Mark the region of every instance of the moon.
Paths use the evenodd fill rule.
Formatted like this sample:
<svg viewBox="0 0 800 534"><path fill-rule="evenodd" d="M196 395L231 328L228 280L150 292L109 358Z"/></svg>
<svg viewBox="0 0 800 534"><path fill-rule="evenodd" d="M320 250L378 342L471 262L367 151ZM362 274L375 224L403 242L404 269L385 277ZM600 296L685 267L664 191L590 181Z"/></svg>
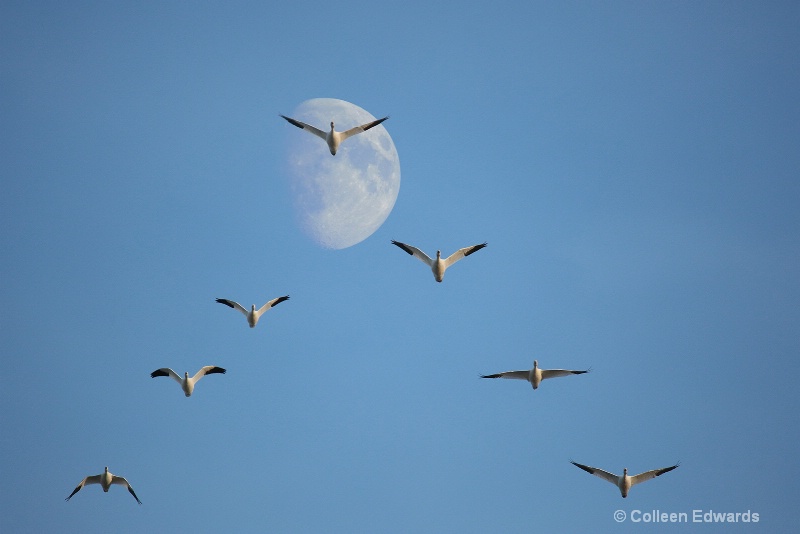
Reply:
<svg viewBox="0 0 800 534"><path fill-rule="evenodd" d="M332 156L324 140L287 124L289 137L287 160L290 188L296 222L305 234L323 248L342 249L357 244L372 235L390 215L398 196L400 184L400 164L395 146L383 123L342 142L336 155ZM347 101L328 98L317 98L303 101L290 116L327 132L333 120L337 131L343 131L377 119L369 112Z"/></svg>

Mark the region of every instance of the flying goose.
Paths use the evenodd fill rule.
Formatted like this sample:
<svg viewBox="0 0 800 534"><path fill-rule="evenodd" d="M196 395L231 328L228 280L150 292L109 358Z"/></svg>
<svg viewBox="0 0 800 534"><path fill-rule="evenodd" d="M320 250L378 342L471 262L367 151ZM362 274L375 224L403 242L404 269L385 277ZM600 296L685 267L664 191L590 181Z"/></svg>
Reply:
<svg viewBox="0 0 800 534"><path fill-rule="evenodd" d="M290 299L288 295L276 298L269 301L257 311L254 303L249 311L238 303L230 300L217 298L216 302L223 304L239 311L245 315L251 328L255 327L261 315L267 311L272 307L284 301Z"/></svg>
<svg viewBox="0 0 800 534"><path fill-rule="evenodd" d="M485 242L481 244L460 249L445 259L441 259L441 251L437 250L436 260L432 259L419 249L415 247L396 241L392 240L391 243L397 246L409 254L417 258L430 267L437 282L442 282L446 269L463 258L487 246Z"/></svg>
<svg viewBox="0 0 800 534"><path fill-rule="evenodd" d="M628 473L627 467L623 471L623 475L619 476L595 467L586 466L570 460L571 463L589 473L599 477L617 486L619 489L623 498L626 498L631 487L642 482L649 480L675 469L679 466L679 463L669 467L644 472L631 477Z"/></svg>
<svg viewBox="0 0 800 534"><path fill-rule="evenodd" d="M104 492L108 492L111 485L114 484L126 486L131 495L135 498L137 502L141 505L142 503L136 495L133 489L124 477L117 476L110 473L106 465L104 473L84 478L65 500L67 501L86 485L99 484L102 486Z"/></svg>
<svg viewBox="0 0 800 534"><path fill-rule="evenodd" d="M532 370L512 371L488 375L482 375L481 378L494 378L517 379L525 380L531 383L534 390L538 388L542 380L550 378L568 376L572 374L583 374L588 372L592 369L582 370L575 370L553 369L546 370L538 367L538 361L534 360Z"/></svg>
<svg viewBox="0 0 800 534"><path fill-rule="evenodd" d="M326 132L310 125L283 115L279 115L291 124L325 140L332 155L336 155L339 145L345 140L350 137L366 131L371 128L380 124L389 118L388 116L359 126L354 127L348 130L341 132L335 130L333 120L330 124L330 131Z"/></svg>
<svg viewBox="0 0 800 534"><path fill-rule="evenodd" d="M192 395L196 382L200 380L204 375L219 373L224 374L226 373L226 369L214 366L203 366L191 379L186 371L183 378L182 378L170 368L161 368L156 370L151 373L152 378L163 376L168 376L172 378L181 385L186 397L188 397Z"/></svg>

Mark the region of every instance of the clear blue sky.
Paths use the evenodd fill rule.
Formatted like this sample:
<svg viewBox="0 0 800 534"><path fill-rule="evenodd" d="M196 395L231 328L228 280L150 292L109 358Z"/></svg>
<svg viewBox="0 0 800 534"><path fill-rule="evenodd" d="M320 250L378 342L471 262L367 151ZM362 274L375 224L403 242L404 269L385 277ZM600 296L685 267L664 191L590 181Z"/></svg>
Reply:
<svg viewBox="0 0 800 534"><path fill-rule="evenodd" d="M800 302L800 6L795 2L460 2L207 2L3 2L0 11L0 163L3 185L0 416L0 529L4 532L493 532L684 532L693 525L616 524L614 510L758 512L761 521L735 531L786 532L797 528ZM321 250L293 222L285 168L288 136L297 132L278 116L313 97L342 98L382 117L399 153L403 178L394 211L373 237L344 251ZM424 266L389 243L394 239L443 254L486 240L490 246L457 264L438 285ZM616 472L637 472L681 462L680 468L632 490L624 501L613 486L568 464L570 459ZM480 380L479 374L528 368L536 357L543 367L594 368L590 374L545 382L536 392L523 382ZM148 377L159 366L192 373L208 363L225 367L229 373L205 378L189 400L169 379ZM251 331L240 315L214 302L217 296L258 305L283 293L292 295ZM66 504L63 500L81 479L106 467L129 480L144 504L140 507L122 488L87 487ZM729 532L729 528L707 525L704 532Z"/></svg>

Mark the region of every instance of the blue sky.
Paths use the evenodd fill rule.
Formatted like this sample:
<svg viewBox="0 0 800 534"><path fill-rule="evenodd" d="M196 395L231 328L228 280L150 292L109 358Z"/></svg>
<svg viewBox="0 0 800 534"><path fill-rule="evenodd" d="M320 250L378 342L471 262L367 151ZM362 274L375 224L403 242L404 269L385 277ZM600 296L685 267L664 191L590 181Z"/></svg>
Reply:
<svg viewBox="0 0 800 534"><path fill-rule="evenodd" d="M786 532L796 527L798 409L800 170L799 6L791 2L643 2L341 3L184 2L4 2L0 8L0 160L2 171L2 342L0 527L9 532L210 532L383 532L682 531L691 525L615 523L615 510L757 512L761 520L734 531ZM278 117L315 97L345 99L382 118L400 156L402 181L393 213L368 240L345 250L322 250L294 224L286 172L287 140L297 131ZM439 285L421 264L390 244L393 239L445 253L487 240L490 246L453 267ZM633 489L625 501L611 485L568 464L570 459L616 472L637 472L681 462L681 468ZM528 368L536 357L543 368L593 368L590 374L545 382L536 392L522 382L480 380L480 374ZM148 377L159 366L192 372L209 363L227 368L228 374L206 377L188 400L171 381ZM240 315L213 302L218 297L259 304L282 294L292 295L251 331ZM63 500L84 476L100 473L105 465L131 482L144 506L118 488L87 487L66 504ZM731 527L706 525L706 532L728 532Z"/></svg>

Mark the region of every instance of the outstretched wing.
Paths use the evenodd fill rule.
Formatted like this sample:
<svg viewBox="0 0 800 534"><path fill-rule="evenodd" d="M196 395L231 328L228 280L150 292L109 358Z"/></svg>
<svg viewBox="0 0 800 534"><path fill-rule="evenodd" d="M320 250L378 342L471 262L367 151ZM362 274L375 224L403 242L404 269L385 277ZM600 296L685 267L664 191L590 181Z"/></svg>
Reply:
<svg viewBox="0 0 800 534"><path fill-rule="evenodd" d="M541 369L542 379L545 379L586 373L590 371L590 369L584 370L573 370L555 369L551 369L547 370Z"/></svg>
<svg viewBox="0 0 800 534"><path fill-rule="evenodd" d="M384 121L388 119L388 116L381 119L376 120L350 129L342 132L340 132L340 140L343 141L348 138L352 136L363 132L371 128L380 124Z"/></svg>
<svg viewBox="0 0 800 534"><path fill-rule="evenodd" d="M528 380L530 373L529 369L525 371L519 370L521 371L511 371L488 375L482 375L481 378L496 378L513 379L517 379Z"/></svg>
<svg viewBox="0 0 800 534"><path fill-rule="evenodd" d="M445 265L448 267L463 258L487 246L486 241L484 243L477 245L460 249L448 257L445 261Z"/></svg>
<svg viewBox="0 0 800 534"><path fill-rule="evenodd" d="M424 252L417 248L397 241L392 240L391 243L397 246L409 254L417 258L424 263L429 266L433 265L433 260L428 256Z"/></svg>
<svg viewBox="0 0 800 534"><path fill-rule="evenodd" d="M632 486L651 479L673 470L679 466L679 463L672 466L664 468L658 469L653 470L641 473L631 477L631 484Z"/></svg>
<svg viewBox="0 0 800 534"><path fill-rule="evenodd" d="M239 311L246 316L248 316L249 311L238 303L227 299L222 299L218 298L215 302L223 304Z"/></svg>
<svg viewBox="0 0 800 534"><path fill-rule="evenodd" d="M214 366L208 365L210 366L205 366L200 369L194 376L192 380L196 382L204 376L208 374L217 374L215 373L226 374L226 369L220 367Z"/></svg>
<svg viewBox="0 0 800 534"><path fill-rule="evenodd" d="M84 487L84 485L91 484L99 484L101 479L101 475L96 475L90 476L84 478L76 487L72 492L65 500L69 501L71 497L75 495L78 491Z"/></svg>
<svg viewBox="0 0 800 534"><path fill-rule="evenodd" d="M152 378L163 376L168 376L174 379L178 383L182 384L182 378L170 368L161 368L152 372L151 375Z"/></svg>
<svg viewBox="0 0 800 534"><path fill-rule="evenodd" d="M271 300L269 301L263 306L258 310L258 314L260 315L266 311L270 308L290 298L288 294Z"/></svg>
<svg viewBox="0 0 800 534"><path fill-rule="evenodd" d="M283 115L279 115L292 124L299 128L303 129L324 140L327 140L327 134L321 130L317 128L302 122Z"/></svg>
<svg viewBox="0 0 800 534"><path fill-rule="evenodd" d="M136 495L133 489L125 478L119 476L113 475L111 483L113 484L126 486L131 495L135 498L137 502L141 505L142 503Z"/></svg>
<svg viewBox="0 0 800 534"><path fill-rule="evenodd" d="M589 473L599 477L615 485L618 485L619 476L601 469L589 466L583 465L573 461L569 461L574 465L580 468Z"/></svg>

